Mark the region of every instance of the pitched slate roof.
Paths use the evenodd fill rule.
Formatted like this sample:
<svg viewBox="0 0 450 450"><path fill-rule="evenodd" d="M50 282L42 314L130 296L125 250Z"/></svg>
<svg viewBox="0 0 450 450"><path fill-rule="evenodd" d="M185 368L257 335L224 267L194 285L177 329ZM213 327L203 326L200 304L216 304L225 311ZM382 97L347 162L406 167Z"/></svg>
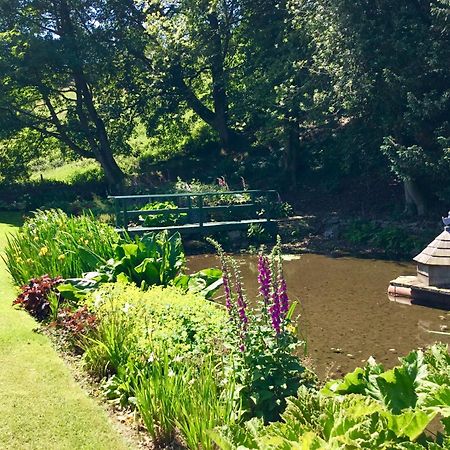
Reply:
<svg viewBox="0 0 450 450"><path fill-rule="evenodd" d="M450 231L446 228L450 228L450 227L445 227L445 230L438 236L419 254L413 260L422 264L438 266L450 266Z"/></svg>

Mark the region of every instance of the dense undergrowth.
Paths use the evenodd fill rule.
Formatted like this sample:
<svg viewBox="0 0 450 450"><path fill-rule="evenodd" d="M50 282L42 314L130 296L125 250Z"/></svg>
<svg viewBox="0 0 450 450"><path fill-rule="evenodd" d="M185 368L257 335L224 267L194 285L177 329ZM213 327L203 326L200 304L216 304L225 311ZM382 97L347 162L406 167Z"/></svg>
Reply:
<svg viewBox="0 0 450 450"><path fill-rule="evenodd" d="M449 447L450 387L450 358L446 346L436 345L425 351L415 351L400 360L400 366L389 370L373 361L340 379L322 385L312 371L306 368L302 358L305 346L291 320L296 306L289 298L283 272L280 240L268 256L262 252L258 258L259 295L252 307L242 284L238 264L226 254L216 241L209 241L217 248L222 269L208 269L189 275L184 272L184 254L180 236L161 233L134 240L122 239L107 225L98 223L92 216L70 217L59 211L48 211L26 221L19 233L8 240L6 263L17 284L25 284L15 303L26 309L63 343L65 350L81 354L85 369L97 380L106 399L121 408L135 410L157 447L175 443L189 449L250 449L331 448L441 449ZM224 294L220 303L210 300L222 282ZM68 253L73 263L66 267L59 255Z"/></svg>

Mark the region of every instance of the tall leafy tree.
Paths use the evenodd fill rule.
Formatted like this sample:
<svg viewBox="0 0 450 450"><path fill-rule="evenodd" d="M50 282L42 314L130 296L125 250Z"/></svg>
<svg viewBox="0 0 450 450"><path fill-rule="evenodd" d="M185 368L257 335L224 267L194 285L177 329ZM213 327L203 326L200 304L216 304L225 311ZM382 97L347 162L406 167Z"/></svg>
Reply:
<svg viewBox="0 0 450 450"><path fill-rule="evenodd" d="M140 28L148 40L145 48L129 49L138 58L145 62L150 76L152 87L157 94L157 108L167 112L176 110L180 106L187 106L216 131L224 150L236 149L239 141L239 131L236 126L236 121L230 109L230 74L237 52L237 43L235 39L235 31L239 26L242 14L239 0L183 0L175 2L157 1L139 3L146 19Z"/></svg>
<svg viewBox="0 0 450 450"><path fill-rule="evenodd" d="M314 60L317 67L322 67L330 76L334 101L332 107L345 122L353 126L355 149L362 155L373 159L377 166L388 169L389 163L395 174L404 181L407 204L412 204L421 215L425 212L426 198L439 191L434 187L429 189L431 183L443 184L450 174L448 165L449 107L450 72L448 68L450 45L448 30L450 3L446 0L389 1L349 0L320 0L313 2L302 0L291 0L291 5L296 11L305 13L298 22L311 30L315 47ZM381 159L373 153L380 150L388 159ZM374 176L376 167L372 166L368 174Z"/></svg>
<svg viewBox="0 0 450 450"><path fill-rule="evenodd" d="M120 46L108 29L109 23L101 16L104 5L101 0L0 0L0 91L1 131L3 136L11 136L23 129L30 129L46 138L56 138L65 149L82 156L96 159L102 166L110 186L119 190L125 176L114 159L114 153L127 150L126 140L133 126L132 122L136 113L137 97L124 88L123 75L127 68Z"/></svg>

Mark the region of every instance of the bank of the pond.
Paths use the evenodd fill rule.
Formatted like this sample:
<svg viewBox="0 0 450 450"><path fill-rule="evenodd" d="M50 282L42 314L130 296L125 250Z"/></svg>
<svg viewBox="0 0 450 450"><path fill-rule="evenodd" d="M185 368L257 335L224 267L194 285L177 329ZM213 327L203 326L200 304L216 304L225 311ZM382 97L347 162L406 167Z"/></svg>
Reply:
<svg viewBox="0 0 450 450"><path fill-rule="evenodd" d="M450 316L446 311L418 306L410 306L393 303L388 300L387 289L390 280L402 274L412 274L416 271L413 264L371 259L343 258L334 258L322 255L306 254L291 256L287 255L284 267L290 298L299 302L298 326L307 341L307 351L320 376L338 376L364 364L369 356L373 356L388 367L398 364L398 357L408 354L413 349L423 347L438 341L449 343L450 337L431 332L450 329ZM257 294L257 260L255 256L240 256L241 268L245 286L251 299ZM219 264L215 255L189 257L189 266L193 271L204 266L213 266Z"/></svg>
<svg viewBox="0 0 450 450"><path fill-rule="evenodd" d="M2 260L0 260L0 442L0 448L9 450L18 449L68 450L81 449L110 450L131 448L129 444L124 441L108 418L106 412L77 385L69 370L52 347L48 338L33 331L36 326L34 320L23 311L17 311L10 305L15 293ZM0 214L0 254L3 250L6 242L6 234L13 231L20 221L19 214Z"/></svg>

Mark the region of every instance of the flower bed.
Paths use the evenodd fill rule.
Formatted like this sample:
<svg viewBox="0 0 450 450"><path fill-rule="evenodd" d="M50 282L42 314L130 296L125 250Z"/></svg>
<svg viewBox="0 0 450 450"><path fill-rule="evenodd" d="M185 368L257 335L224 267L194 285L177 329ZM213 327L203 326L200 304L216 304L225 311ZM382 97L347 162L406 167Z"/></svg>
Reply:
<svg viewBox="0 0 450 450"><path fill-rule="evenodd" d="M284 276L279 241L269 255L261 253L258 260L259 293L257 306L250 308L237 263L223 252L219 244L213 241L221 260L222 270L206 269L190 276L183 272L184 256L179 235L159 234L123 243L107 226L97 223L93 217L70 218L58 211L39 213L24 225L18 236L10 238L6 259L12 275L19 284L28 276L33 279L24 285L16 303L45 324L50 324L74 352L82 353L85 368L98 380L106 399L124 408L135 410L157 447L175 443L190 449L241 448L268 449L307 448L357 448L432 449L449 448L450 408L450 357L445 346L435 346L424 352L416 351L402 359L399 367L387 371L374 361L339 380L332 381L321 387L313 373L304 367L301 356L305 344L298 339L292 319L296 303L290 301ZM219 286L217 278L221 273L223 282L224 305L208 300ZM439 433L432 435L426 431L430 423L439 421ZM57 256L60 251L72 262L66 267ZM26 263L35 252L42 261ZM84 268L95 271L81 278Z"/></svg>

